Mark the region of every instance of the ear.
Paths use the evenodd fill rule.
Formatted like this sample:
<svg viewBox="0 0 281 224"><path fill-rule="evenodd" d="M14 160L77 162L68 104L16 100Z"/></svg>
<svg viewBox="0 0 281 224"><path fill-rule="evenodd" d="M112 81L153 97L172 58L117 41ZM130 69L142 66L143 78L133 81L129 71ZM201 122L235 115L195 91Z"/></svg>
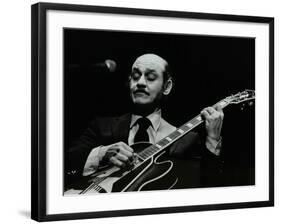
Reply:
<svg viewBox="0 0 281 224"><path fill-rule="evenodd" d="M164 95L168 95L172 89L173 85L173 81L170 79L168 79L164 85L164 89L163 93Z"/></svg>

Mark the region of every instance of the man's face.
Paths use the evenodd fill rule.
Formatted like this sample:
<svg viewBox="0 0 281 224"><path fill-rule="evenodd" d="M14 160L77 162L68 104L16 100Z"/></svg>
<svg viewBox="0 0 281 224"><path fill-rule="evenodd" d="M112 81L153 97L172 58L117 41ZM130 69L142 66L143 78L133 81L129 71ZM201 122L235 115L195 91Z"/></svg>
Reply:
<svg viewBox="0 0 281 224"><path fill-rule="evenodd" d="M130 95L132 100L134 104L141 105L149 105L155 104L157 105L162 97L164 81L163 73L164 73L167 62L159 56L152 54L145 54L147 55L140 56L134 63L132 67L132 72L129 83L130 89Z"/></svg>

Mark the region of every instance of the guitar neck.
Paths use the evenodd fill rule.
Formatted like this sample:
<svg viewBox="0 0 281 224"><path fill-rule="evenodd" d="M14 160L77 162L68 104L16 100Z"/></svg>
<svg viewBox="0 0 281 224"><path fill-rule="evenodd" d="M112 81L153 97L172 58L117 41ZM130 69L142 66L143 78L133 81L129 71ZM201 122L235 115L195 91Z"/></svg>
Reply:
<svg viewBox="0 0 281 224"><path fill-rule="evenodd" d="M204 122L200 114L199 114L192 119L181 126L175 131L156 143L157 144L152 145L141 152L138 155L141 159L146 160L150 158L159 152L163 150L176 141L188 133L196 127L200 125L200 124ZM229 105L229 100L228 102L225 98L214 105L220 105L222 109Z"/></svg>

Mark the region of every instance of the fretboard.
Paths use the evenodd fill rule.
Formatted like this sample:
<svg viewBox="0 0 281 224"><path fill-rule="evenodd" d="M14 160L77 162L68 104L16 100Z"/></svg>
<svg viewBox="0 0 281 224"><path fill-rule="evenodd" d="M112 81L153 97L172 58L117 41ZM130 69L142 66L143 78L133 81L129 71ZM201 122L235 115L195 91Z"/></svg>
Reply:
<svg viewBox="0 0 281 224"><path fill-rule="evenodd" d="M195 117L183 125L178 128L173 132L155 144L145 149L137 155L143 160L146 160L150 158L170 145L188 133L196 127L200 125L200 124L204 122L200 114ZM229 103L225 98L214 105L219 105L223 108L230 104Z"/></svg>

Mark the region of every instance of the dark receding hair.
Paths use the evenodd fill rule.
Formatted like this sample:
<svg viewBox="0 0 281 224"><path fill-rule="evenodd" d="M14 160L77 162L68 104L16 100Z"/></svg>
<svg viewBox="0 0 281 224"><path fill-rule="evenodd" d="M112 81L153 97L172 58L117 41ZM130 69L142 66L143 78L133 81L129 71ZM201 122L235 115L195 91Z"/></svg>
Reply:
<svg viewBox="0 0 281 224"><path fill-rule="evenodd" d="M165 72L164 70L163 77L164 83L166 83L169 79L172 80L173 83L174 81L172 74L171 68L167 61L166 61L167 63L165 67Z"/></svg>

